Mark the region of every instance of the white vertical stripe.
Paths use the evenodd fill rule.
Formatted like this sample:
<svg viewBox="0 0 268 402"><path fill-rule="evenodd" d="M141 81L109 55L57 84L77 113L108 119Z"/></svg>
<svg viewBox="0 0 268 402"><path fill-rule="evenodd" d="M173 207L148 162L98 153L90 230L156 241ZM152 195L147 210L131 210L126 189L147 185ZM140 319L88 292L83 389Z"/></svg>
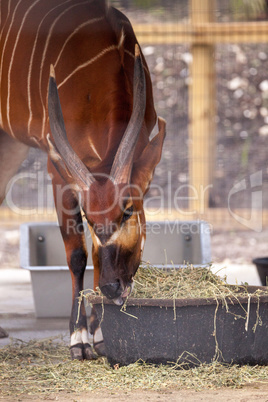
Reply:
<svg viewBox="0 0 268 402"><path fill-rule="evenodd" d="M54 67L56 67L65 48L67 44L76 33L81 29L88 25L90 25L100 21L104 19L104 17L98 17L100 18L95 18L91 20L85 22L77 27L69 36L66 40L59 54L57 59L54 64Z"/></svg>
<svg viewBox="0 0 268 402"><path fill-rule="evenodd" d="M70 11L71 9L84 4L88 4L88 1L84 1L73 5L66 9L60 14L57 17L52 24L48 33L44 50L40 67L39 88L39 92L43 111L42 132L42 137L44 137L45 133L46 113L46 109L43 101L42 94L42 90L41 86L42 80L42 76L44 65L46 54L48 47L52 34L52 32L56 24L60 19L63 15ZM51 60L50 63L52 62Z"/></svg>
<svg viewBox="0 0 268 402"><path fill-rule="evenodd" d="M69 3L73 0L68 0L64 3L58 4L58 5L48 11L41 21L38 27L36 35L32 52L30 60L28 73L27 82L28 105L29 112L28 127L28 134L30 135L31 124L33 116L32 110L31 97L31 81L33 64L34 54L35 54L37 42L40 30L43 23L46 18L56 9L60 7L65 4Z"/></svg>
<svg viewBox="0 0 268 402"><path fill-rule="evenodd" d="M7 15L5 21L6 22L2 21L2 11L0 16L1 26L0 39L1 41L2 34L7 22L10 12L10 6L11 0L8 0L8 6ZM2 8L2 0L1 0L0 5Z"/></svg>
<svg viewBox="0 0 268 402"><path fill-rule="evenodd" d="M12 26L14 22L16 12L19 6L22 1L23 0L19 0L19 1L16 6L14 10L13 11L12 18L9 27L9 29L5 38L4 46L3 46L1 58L0 67L0 89L1 87L2 78L3 60L7 43L10 32L12 28ZM0 119L1 123L3 121L2 116L2 111L0 107Z"/></svg>
<svg viewBox="0 0 268 402"><path fill-rule="evenodd" d="M17 34L15 43L13 49L8 72L8 84L7 103L7 119L9 128L12 135L14 136L14 134L11 126L10 117L10 80L12 67L17 46L20 36L24 23L31 10L33 9L35 5L41 1L42 0L36 0L28 9L25 13L19 29Z"/></svg>
<svg viewBox="0 0 268 402"><path fill-rule="evenodd" d="M8 17L9 19L10 11L10 4L11 0L8 0L8 9L5 21L2 21L2 11L0 16L1 20L0 31L0 40L1 42L3 32L7 23ZM1 100L0 103L0 126L4 127L3 126L2 116L1 109ZM0 77L0 87L1 85L1 75ZM0 5L2 8L2 0L1 1Z"/></svg>
<svg viewBox="0 0 268 402"><path fill-rule="evenodd" d="M115 45L111 45L113 46L108 47L102 51L96 56L89 60L83 63L79 66L62 81L58 86L59 89L62 85L63 85L76 73L80 70L92 64L97 60L107 53L113 50L117 50L119 46Z"/></svg>
<svg viewBox="0 0 268 402"><path fill-rule="evenodd" d="M42 57L40 68L39 83L38 87L41 105L43 113L42 126L42 136L44 136L44 131L46 120L46 108L44 102L44 98L42 95L42 78L48 46L52 37L55 26L62 16L74 8L81 5L87 4L91 1L84 0L77 4L73 4L67 8L64 9L54 20L51 25L47 35ZM24 15L19 27L16 27L17 33L8 69L7 82L7 118L9 128L12 135L14 136L10 115L11 99L11 75L20 36L26 20L32 8L42 0L35 0L26 11ZM28 126L28 132L30 136L31 125L33 117L31 94L31 83L34 57L37 50L37 43L41 27L46 17L57 8L64 6L73 1L74 0L66 0L56 6L48 11L39 24L36 34L29 63L29 68L27 78L27 96L29 113ZM14 31L14 22L17 16L18 7L22 4L24 0L18 0L17 4L11 10L11 0L8 0L8 11L5 19L4 26L6 26L8 21L8 29L3 46L3 49L0 61L0 87L6 50L11 31ZM118 45L113 45L103 50L96 56L75 68L58 86L58 89L63 85L75 74L82 69L92 64L107 53L118 48L122 43L123 33ZM67 38L64 43L56 60L56 64L58 63L67 44L76 33L81 29L86 26L102 20L103 16L86 21L77 27L75 29ZM100 156L93 145L92 148L98 158L101 160ZM2 113L0 109L0 124L2 124ZM134 57L132 53L125 49L125 52ZM0 36L3 35L3 26Z"/></svg>

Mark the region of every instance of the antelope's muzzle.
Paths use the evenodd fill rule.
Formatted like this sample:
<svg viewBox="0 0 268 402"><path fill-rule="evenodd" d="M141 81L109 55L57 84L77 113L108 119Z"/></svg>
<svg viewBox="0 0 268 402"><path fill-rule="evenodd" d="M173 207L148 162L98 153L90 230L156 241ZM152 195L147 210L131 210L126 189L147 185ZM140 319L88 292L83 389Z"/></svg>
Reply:
<svg viewBox="0 0 268 402"><path fill-rule="evenodd" d="M109 299L115 299L119 297L122 293L122 289L121 288L119 280L118 282L112 283L107 284L101 287L100 289L104 296L105 296Z"/></svg>

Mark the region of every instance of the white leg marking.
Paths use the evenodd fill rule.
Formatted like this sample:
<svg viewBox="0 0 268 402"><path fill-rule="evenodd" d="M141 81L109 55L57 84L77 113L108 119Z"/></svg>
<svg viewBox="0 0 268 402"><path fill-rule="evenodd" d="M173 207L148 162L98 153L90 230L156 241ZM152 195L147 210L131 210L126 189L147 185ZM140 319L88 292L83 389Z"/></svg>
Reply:
<svg viewBox="0 0 268 402"><path fill-rule="evenodd" d="M75 331L71 336L70 346L73 346L80 343L84 344L89 343L89 339L87 330L86 329L82 329L82 331L80 330Z"/></svg>
<svg viewBox="0 0 268 402"><path fill-rule="evenodd" d="M99 327L98 327L93 336L93 340L94 344L100 342L104 341L103 340L103 337L101 328Z"/></svg>

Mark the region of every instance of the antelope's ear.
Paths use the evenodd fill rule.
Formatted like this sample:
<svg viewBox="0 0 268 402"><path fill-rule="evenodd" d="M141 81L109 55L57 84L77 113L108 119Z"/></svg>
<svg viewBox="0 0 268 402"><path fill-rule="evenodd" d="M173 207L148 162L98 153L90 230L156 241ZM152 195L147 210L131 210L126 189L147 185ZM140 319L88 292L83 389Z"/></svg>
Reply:
<svg viewBox="0 0 268 402"><path fill-rule="evenodd" d="M156 166L159 162L161 158L163 143L165 138L166 132L166 124L165 120L159 117L158 122L159 133L151 140L142 153L139 159L134 163L132 173L132 183L140 188L144 194L146 193L152 180L154 172Z"/></svg>

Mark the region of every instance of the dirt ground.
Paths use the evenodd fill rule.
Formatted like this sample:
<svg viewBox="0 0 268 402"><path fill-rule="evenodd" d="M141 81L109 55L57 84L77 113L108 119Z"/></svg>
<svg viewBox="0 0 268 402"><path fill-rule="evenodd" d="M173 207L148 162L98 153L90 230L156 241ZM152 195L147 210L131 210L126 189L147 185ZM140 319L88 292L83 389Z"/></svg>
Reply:
<svg viewBox="0 0 268 402"><path fill-rule="evenodd" d="M223 389L198 391L190 390L171 390L155 392L157 391L144 391L114 392L107 391L107 392L104 396L103 393L91 392L80 394L62 392L59 394L53 394L42 399L36 396L21 396L15 399L13 398L0 398L1 401L37 401L41 400L65 402L99 402L103 401L112 402L114 401L123 402L127 401L132 402L140 401L145 402L158 402L162 401L177 402L183 402L218 401L222 401L226 402L230 401L241 402L268 402L268 385L251 384L253 385L239 389Z"/></svg>

